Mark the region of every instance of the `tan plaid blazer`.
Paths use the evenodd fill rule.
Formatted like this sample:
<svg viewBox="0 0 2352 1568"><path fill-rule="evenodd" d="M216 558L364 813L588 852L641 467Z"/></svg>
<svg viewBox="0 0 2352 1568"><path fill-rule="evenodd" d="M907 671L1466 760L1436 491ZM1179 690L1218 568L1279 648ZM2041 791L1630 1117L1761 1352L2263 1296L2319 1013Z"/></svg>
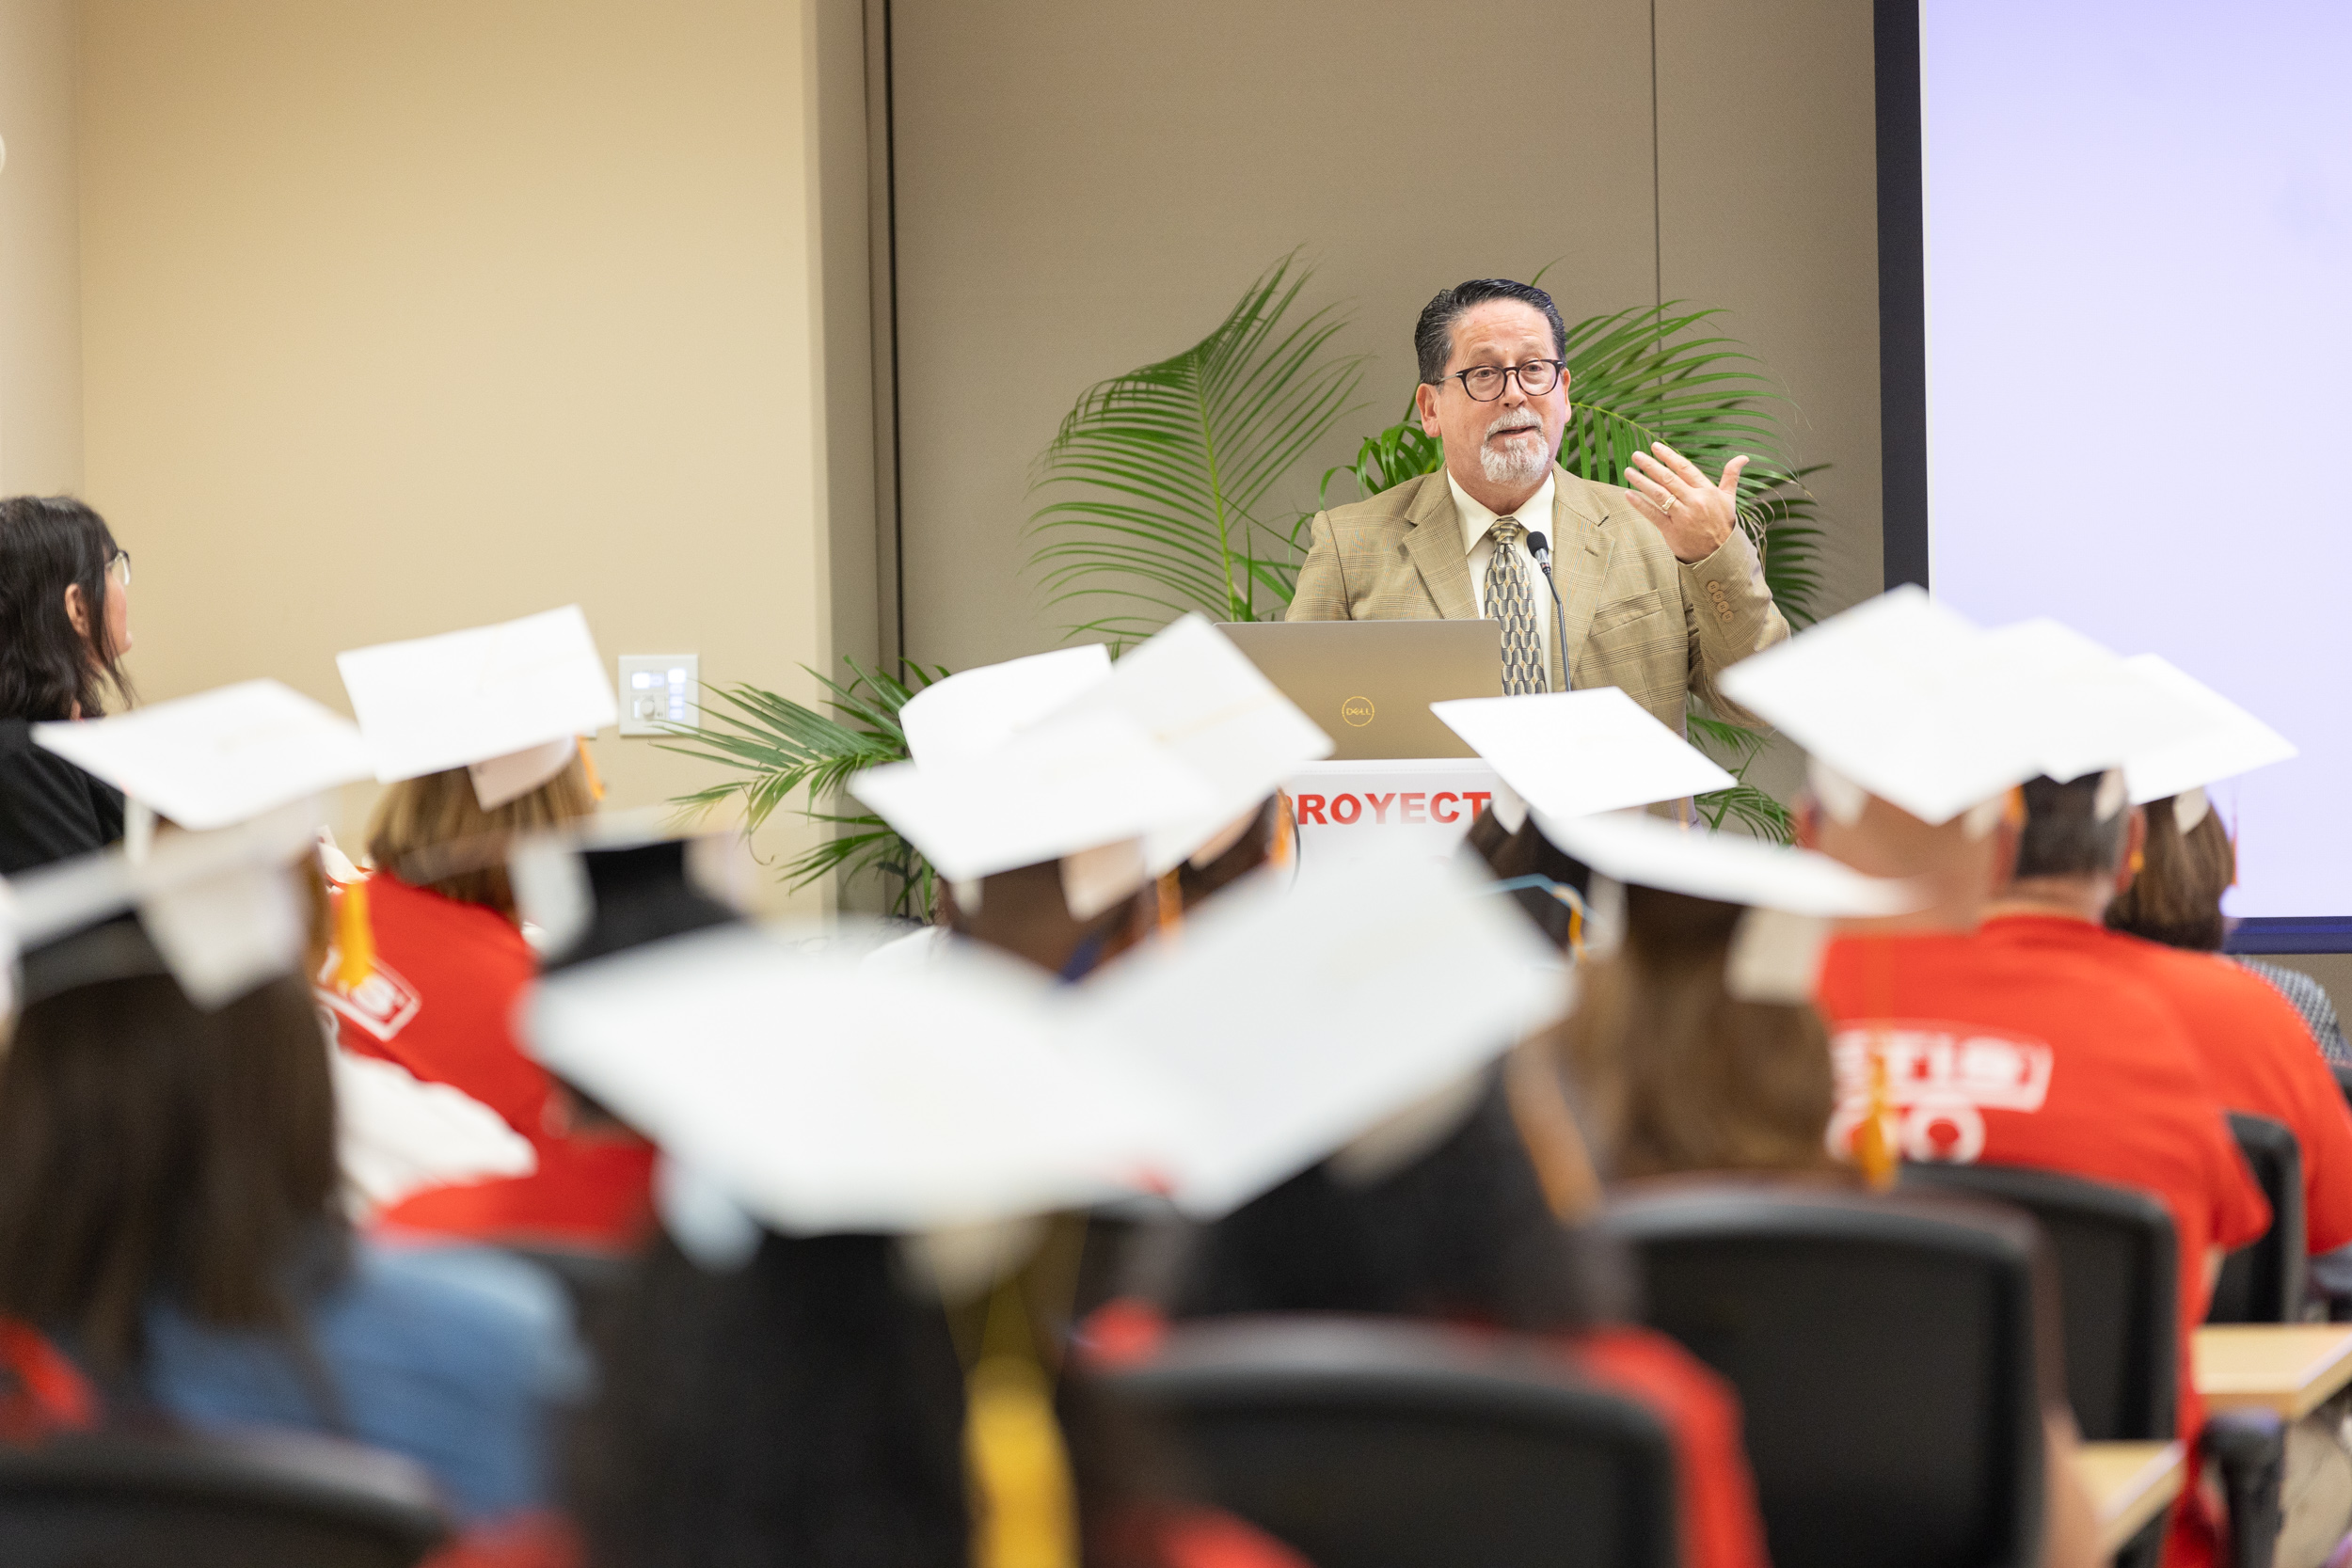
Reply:
<svg viewBox="0 0 2352 1568"><path fill-rule="evenodd" d="M1550 690L1617 685L1679 735L1688 693L1698 691L1720 717L1762 725L1714 689L1721 670L1789 636L1788 627L1764 583L1760 562L1745 533L1738 530L1714 554L1692 565L1677 562L1660 531L1631 504L1627 489L1585 481L1556 467L1551 542L1565 626L1565 646L1552 652ZM1474 618L1476 605L1456 507L1443 471L1404 483L1367 500L1321 512L1311 522L1311 543L1286 620ZM1538 585L1538 605L1549 614L1549 594ZM1561 681L1564 656L1571 680Z"/></svg>

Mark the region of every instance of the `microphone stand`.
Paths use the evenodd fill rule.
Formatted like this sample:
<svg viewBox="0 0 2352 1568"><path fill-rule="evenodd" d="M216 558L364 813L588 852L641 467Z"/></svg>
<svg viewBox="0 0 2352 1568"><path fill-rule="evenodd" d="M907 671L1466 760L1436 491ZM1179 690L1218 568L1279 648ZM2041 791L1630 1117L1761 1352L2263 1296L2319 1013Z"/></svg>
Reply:
<svg viewBox="0 0 2352 1568"><path fill-rule="evenodd" d="M1564 607L1554 578L1550 548L1548 537L1544 532L1531 531L1526 537L1529 548L1544 576L1553 599L1557 651L1562 664L1563 690L1567 689L1568 654L1565 638Z"/></svg>

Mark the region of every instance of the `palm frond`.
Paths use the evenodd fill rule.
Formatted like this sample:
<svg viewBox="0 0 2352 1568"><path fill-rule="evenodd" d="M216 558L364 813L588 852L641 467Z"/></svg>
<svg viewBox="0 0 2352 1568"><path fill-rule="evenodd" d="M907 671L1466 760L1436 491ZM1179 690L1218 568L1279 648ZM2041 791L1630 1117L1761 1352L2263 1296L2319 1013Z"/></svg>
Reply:
<svg viewBox="0 0 2352 1568"><path fill-rule="evenodd" d="M909 914L930 909L933 873L917 852L875 815L841 815L818 809L818 800L836 796L855 772L907 758L908 751L898 711L914 692L949 673L910 663L895 677L845 658L852 677L845 683L807 670L826 693L832 718L789 698L755 686L707 687L702 728L675 727L660 749L722 767L729 777L673 800L673 804L696 815L739 799L747 831L756 831L799 790L807 794L801 816L834 831L782 863L778 872L795 891L838 871L849 879L868 875L882 877L893 913Z"/></svg>
<svg viewBox="0 0 2352 1568"><path fill-rule="evenodd" d="M1794 821L1787 807L1771 794L1743 782L1727 788L1697 797L1693 804L1710 828L1721 832L1727 817L1739 820L1756 837L1788 846L1795 842Z"/></svg>
<svg viewBox="0 0 2352 1568"><path fill-rule="evenodd" d="M1309 449L1346 413L1360 377L1362 356L1333 356L1329 344L1347 318L1331 306L1292 323L1287 318L1311 274L1292 256L1276 262L1251 285L1216 330L1183 354L1097 384L1083 393L1033 468L1031 491L1053 489L1060 496L1032 514L1027 531L1040 539L1029 560L1054 604L1101 610L1067 631L1127 640L1147 636L1181 613L1198 610L1215 620L1255 620L1262 602L1288 600L1279 574L1264 571L1261 549L1286 540L1261 519L1270 494Z"/></svg>
<svg viewBox="0 0 2352 1568"><path fill-rule="evenodd" d="M1748 772L1769 745L1769 735L1693 710L1686 712L1685 721L1690 741L1733 775L1733 785L1695 797L1694 806L1711 829L1722 830L1726 820L1738 820L1756 836L1784 844L1794 843L1794 822L1786 806L1772 795L1747 783Z"/></svg>

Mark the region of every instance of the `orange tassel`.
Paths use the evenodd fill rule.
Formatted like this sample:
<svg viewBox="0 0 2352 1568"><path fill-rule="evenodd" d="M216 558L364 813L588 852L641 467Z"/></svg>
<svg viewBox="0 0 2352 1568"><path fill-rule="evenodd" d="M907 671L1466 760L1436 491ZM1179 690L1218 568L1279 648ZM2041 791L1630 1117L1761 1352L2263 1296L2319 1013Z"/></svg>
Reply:
<svg viewBox="0 0 2352 1568"><path fill-rule="evenodd" d="M1277 868L1285 867L1290 863L1294 850L1295 821L1291 798L1284 792L1278 791L1273 840L1268 857L1269 864Z"/></svg>
<svg viewBox="0 0 2352 1568"><path fill-rule="evenodd" d="M1179 871L1172 870L1162 875L1157 880L1157 928L1162 937L1173 937L1183 925L1183 899Z"/></svg>
<svg viewBox="0 0 2352 1568"><path fill-rule="evenodd" d="M337 962L334 974L334 985L347 994L365 983L374 973L375 952L372 927L368 914L368 886L364 879L343 887L336 910L336 936Z"/></svg>
<svg viewBox="0 0 2352 1568"><path fill-rule="evenodd" d="M593 800L600 803L605 799L606 789L594 762L588 744L584 740L578 743L578 753L582 768L584 779Z"/></svg>
<svg viewBox="0 0 2352 1568"><path fill-rule="evenodd" d="M1871 1191L1890 1191L1895 1183L1898 1161L1891 1124L1892 1117L1885 1059L1874 1043L1868 1058L1869 1095L1866 1116L1854 1133L1853 1148L1856 1164Z"/></svg>

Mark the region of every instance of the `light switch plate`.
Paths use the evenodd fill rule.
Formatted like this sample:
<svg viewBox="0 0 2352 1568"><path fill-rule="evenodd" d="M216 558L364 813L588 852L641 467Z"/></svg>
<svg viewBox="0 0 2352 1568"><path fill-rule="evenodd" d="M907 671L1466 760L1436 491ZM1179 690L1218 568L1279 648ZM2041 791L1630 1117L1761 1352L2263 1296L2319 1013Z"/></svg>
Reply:
<svg viewBox="0 0 2352 1568"><path fill-rule="evenodd" d="M670 733L668 725L699 726L699 661L697 654L619 657L620 736L657 736Z"/></svg>

